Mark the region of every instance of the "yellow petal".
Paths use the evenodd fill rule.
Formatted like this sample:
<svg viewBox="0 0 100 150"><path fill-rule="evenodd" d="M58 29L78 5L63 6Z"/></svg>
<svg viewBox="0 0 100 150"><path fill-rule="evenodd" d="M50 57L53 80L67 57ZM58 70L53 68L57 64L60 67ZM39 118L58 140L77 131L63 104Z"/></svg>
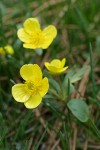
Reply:
<svg viewBox="0 0 100 150"><path fill-rule="evenodd" d="M25 85L26 84L17 84L13 86L12 89L12 94L15 100L19 102L24 102L28 100L31 94L26 90Z"/></svg>
<svg viewBox="0 0 100 150"><path fill-rule="evenodd" d="M25 31L23 28L20 28L17 33L19 39L23 42L25 42L30 43L30 37Z"/></svg>
<svg viewBox="0 0 100 150"><path fill-rule="evenodd" d="M66 60L64 57L61 62L61 67L63 68L65 64Z"/></svg>
<svg viewBox="0 0 100 150"><path fill-rule="evenodd" d="M42 99L43 98L39 96L41 95L32 95L24 104L26 108L30 109L35 108L41 103Z"/></svg>
<svg viewBox="0 0 100 150"><path fill-rule="evenodd" d="M42 72L40 68L37 64L25 64L27 65L23 65L20 70L20 74L23 79L27 81L28 80L36 80L34 79L42 80Z"/></svg>
<svg viewBox="0 0 100 150"><path fill-rule="evenodd" d="M52 65L46 62L45 61L45 65L47 69L48 69L51 74L59 74L65 71L68 67L69 66L62 68L57 68L56 66L52 66Z"/></svg>
<svg viewBox="0 0 100 150"><path fill-rule="evenodd" d="M38 47L34 44L32 44L24 43L23 46L24 48L35 49Z"/></svg>
<svg viewBox="0 0 100 150"><path fill-rule="evenodd" d="M60 69L54 66L50 66L52 65L48 66L48 71L49 69L50 73L55 74L59 74L57 73L61 70Z"/></svg>
<svg viewBox="0 0 100 150"><path fill-rule="evenodd" d="M44 41L42 47L43 48L45 49L49 47L49 46L52 42L56 36L57 35L57 31L55 27L52 25L50 25L43 30L44 37Z"/></svg>
<svg viewBox="0 0 100 150"><path fill-rule="evenodd" d="M40 25L37 19L35 18L31 18L27 19L24 23L24 28L26 32L30 34L40 29Z"/></svg>
<svg viewBox="0 0 100 150"><path fill-rule="evenodd" d="M53 40L55 38L57 34L57 31L55 27L56 26L50 25L43 30L44 35L48 38L51 37Z"/></svg>
<svg viewBox="0 0 100 150"><path fill-rule="evenodd" d="M47 69L49 70L50 63L46 62L44 64Z"/></svg>
<svg viewBox="0 0 100 150"><path fill-rule="evenodd" d="M68 66L65 67L58 71L58 74L63 73L67 68L68 70Z"/></svg>
<svg viewBox="0 0 100 150"><path fill-rule="evenodd" d="M53 40L52 38L43 38L45 39L41 45L40 48L45 49L47 49L49 47Z"/></svg>
<svg viewBox="0 0 100 150"><path fill-rule="evenodd" d="M47 62L45 62L45 64L46 68L51 72L49 73L56 74L58 73L60 69L54 66L50 66L52 65Z"/></svg>
<svg viewBox="0 0 100 150"><path fill-rule="evenodd" d="M45 77L42 81L42 84L40 88L39 93L41 96L42 98L48 91L49 87L48 78Z"/></svg>
<svg viewBox="0 0 100 150"><path fill-rule="evenodd" d="M61 61L57 59L55 59L51 61L50 65L54 66L55 67L60 68L61 66Z"/></svg>

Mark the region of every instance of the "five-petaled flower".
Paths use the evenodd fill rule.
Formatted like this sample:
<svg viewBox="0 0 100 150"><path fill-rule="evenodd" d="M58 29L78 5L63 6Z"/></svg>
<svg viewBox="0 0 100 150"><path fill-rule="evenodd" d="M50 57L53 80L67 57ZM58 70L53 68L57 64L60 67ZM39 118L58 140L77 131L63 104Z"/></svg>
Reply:
<svg viewBox="0 0 100 150"><path fill-rule="evenodd" d="M44 29L42 30L41 31L40 25L37 19L35 18L31 18L27 19L24 23L24 28L20 28L18 31L18 36L21 41L24 42L23 46L24 48L35 49L39 48L46 49L47 49L52 42L54 38L55 38L57 34L57 31L55 27L56 26L50 25Z"/></svg>
<svg viewBox="0 0 100 150"><path fill-rule="evenodd" d="M50 62L51 63L45 62L45 66L49 71L51 74L59 74L65 71L68 67L69 66L64 67L66 60L64 57L61 61L59 59L55 59Z"/></svg>
<svg viewBox="0 0 100 150"><path fill-rule="evenodd" d="M49 86L48 79L47 77L46 79L46 77L42 79L42 72L40 68L37 64L26 64L22 66L20 70L20 73L21 77L26 81L22 84L15 84L12 88L12 94L14 98L16 101L24 103L25 107L30 109L35 108L41 103L42 99L42 98L48 91Z"/></svg>

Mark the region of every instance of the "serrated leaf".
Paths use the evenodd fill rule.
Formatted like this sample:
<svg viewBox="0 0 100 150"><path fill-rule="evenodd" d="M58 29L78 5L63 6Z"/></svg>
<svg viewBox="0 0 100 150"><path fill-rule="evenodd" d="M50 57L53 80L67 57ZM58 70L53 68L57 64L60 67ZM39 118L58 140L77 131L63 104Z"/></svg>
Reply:
<svg viewBox="0 0 100 150"><path fill-rule="evenodd" d="M81 99L74 99L70 100L67 104L68 107L72 113L76 118L82 122L87 122L89 118L89 112L87 104Z"/></svg>

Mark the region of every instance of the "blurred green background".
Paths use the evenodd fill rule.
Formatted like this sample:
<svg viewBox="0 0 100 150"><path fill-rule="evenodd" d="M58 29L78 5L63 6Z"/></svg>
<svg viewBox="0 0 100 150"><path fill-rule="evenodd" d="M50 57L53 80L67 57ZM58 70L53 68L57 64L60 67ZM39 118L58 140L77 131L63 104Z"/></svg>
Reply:
<svg viewBox="0 0 100 150"><path fill-rule="evenodd" d="M48 61L54 58L67 58L67 65L71 68L80 68L87 62L92 56L93 66L92 75L90 72L89 80L86 86L85 97L89 106L91 114L91 117L94 121L97 127L100 129L100 62L100 0L33 0L0 0L0 48L8 44L12 45L14 49L14 56L7 55L3 56L0 55L0 120L0 150L32 150L36 149L43 150L68 150L66 149L75 150L70 148L69 148L75 140L73 136L75 129L79 131L76 136L76 150L86 150L85 147L87 143L87 150L92 150L100 149L100 142L93 133L92 134L88 127L87 127L76 120L76 125L72 123L73 130L70 129L65 125L66 119L66 115L62 112L66 109L56 102L51 101L49 105L41 105L38 109L32 110L28 110L21 104L14 101L11 94L11 88L14 83L22 82L19 72L21 66L26 63L36 63L43 67L44 61ZM51 24L55 25L57 29L58 33L56 38L47 50L42 51L40 50L34 51L23 48L22 43L17 36L17 30L22 27L24 20L30 17L37 17L40 23L42 28ZM65 133L69 130L71 130L71 137ZM97 97L99 103L95 103L95 99ZM90 50L90 42L92 46L92 53ZM76 90L80 84L76 83Z"/></svg>

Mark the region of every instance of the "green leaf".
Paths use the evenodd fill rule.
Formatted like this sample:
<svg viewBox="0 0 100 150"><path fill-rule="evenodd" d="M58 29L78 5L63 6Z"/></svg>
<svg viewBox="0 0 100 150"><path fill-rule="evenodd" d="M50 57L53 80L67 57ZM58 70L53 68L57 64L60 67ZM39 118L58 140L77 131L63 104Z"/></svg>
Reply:
<svg viewBox="0 0 100 150"><path fill-rule="evenodd" d="M49 79L50 86L54 89L56 90L56 92L60 93L61 91L59 84L53 79Z"/></svg>
<svg viewBox="0 0 100 150"><path fill-rule="evenodd" d="M6 8L4 4L0 1L0 10L3 16L4 15L6 14Z"/></svg>
<svg viewBox="0 0 100 150"><path fill-rule="evenodd" d="M82 77L85 72L89 69L90 69L90 66L86 66L81 69L80 69L76 74L75 71L70 69L66 75L63 81L63 84L62 84L64 96L67 96L68 94L68 78L70 81L70 93L72 93L75 89L73 85L71 84L74 83L79 80L81 80Z"/></svg>
<svg viewBox="0 0 100 150"><path fill-rule="evenodd" d="M87 124L89 127L90 130L91 128L92 133L96 135L96 136L100 141L100 132L94 122L90 119L89 119L87 123Z"/></svg>
<svg viewBox="0 0 100 150"><path fill-rule="evenodd" d="M34 150L38 150L40 145L42 142L42 141L44 138L47 130L48 124L46 124L46 128L45 129L38 142L34 148Z"/></svg>
<svg viewBox="0 0 100 150"><path fill-rule="evenodd" d="M55 99L55 97L51 95L47 94L42 98L45 99Z"/></svg>
<svg viewBox="0 0 100 150"><path fill-rule="evenodd" d="M97 36L96 41L96 51L99 56L100 54L100 36Z"/></svg>
<svg viewBox="0 0 100 150"><path fill-rule="evenodd" d="M81 99L74 99L70 100L67 104L68 107L72 113L76 118L82 122L87 122L89 118L89 112L87 104Z"/></svg>
<svg viewBox="0 0 100 150"><path fill-rule="evenodd" d="M71 77L75 74L74 70L72 70L70 69L64 78L62 85L63 93L64 97L68 96L68 94L71 94L75 89L71 82ZM68 93L68 87L69 85L70 90ZM68 83L68 81L70 81L69 84Z"/></svg>
<svg viewBox="0 0 100 150"><path fill-rule="evenodd" d="M84 67L78 71L75 75L72 76L70 80L71 83L74 83L82 78L83 74L89 69L90 69L90 66L86 66Z"/></svg>
<svg viewBox="0 0 100 150"><path fill-rule="evenodd" d="M2 117L2 113L0 111L0 119Z"/></svg>
<svg viewBox="0 0 100 150"><path fill-rule="evenodd" d="M66 77L63 82L62 86L63 90L63 93L64 97L68 96L68 94L71 94L75 89L73 85L72 86L71 82L68 84L68 78ZM68 93L68 85L69 87L70 89ZM70 80L70 79L69 78L69 80Z"/></svg>

